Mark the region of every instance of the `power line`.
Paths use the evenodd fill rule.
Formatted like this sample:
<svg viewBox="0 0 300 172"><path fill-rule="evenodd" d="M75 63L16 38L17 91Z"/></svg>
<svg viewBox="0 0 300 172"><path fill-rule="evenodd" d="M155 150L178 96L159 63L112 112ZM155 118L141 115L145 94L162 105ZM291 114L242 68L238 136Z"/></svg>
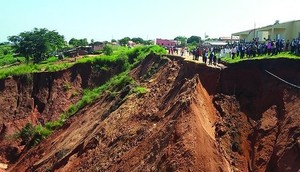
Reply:
<svg viewBox="0 0 300 172"><path fill-rule="evenodd" d="M300 86L298 86L287 81L281 78L270 72L266 70L264 71L266 72L272 76L287 84L293 87L300 89Z"/></svg>

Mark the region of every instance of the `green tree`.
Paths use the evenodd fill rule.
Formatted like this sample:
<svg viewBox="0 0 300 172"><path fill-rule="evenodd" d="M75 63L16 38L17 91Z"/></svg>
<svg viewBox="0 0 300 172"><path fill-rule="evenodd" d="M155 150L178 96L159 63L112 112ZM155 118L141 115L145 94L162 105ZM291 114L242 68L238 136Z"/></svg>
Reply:
<svg viewBox="0 0 300 172"><path fill-rule="evenodd" d="M78 44L78 40L74 38L71 38L68 43L70 44L68 45L76 46Z"/></svg>
<svg viewBox="0 0 300 172"><path fill-rule="evenodd" d="M54 31L50 31L45 28L37 29L39 28L34 28L33 31L29 31L23 32L16 36L12 36L8 37L8 40L13 43L13 47L15 51L15 53L18 53L26 58L26 60L28 63L31 57L32 57L35 63L37 63L45 59L50 56L48 55L51 53L56 52L65 46L64 36L60 35L59 34L58 32Z"/></svg>
<svg viewBox="0 0 300 172"><path fill-rule="evenodd" d="M142 38L138 37L139 38L133 38L130 40L138 44L144 44L144 40Z"/></svg>
<svg viewBox="0 0 300 172"><path fill-rule="evenodd" d="M152 40L145 40L144 43L146 45L153 45L154 43L154 41Z"/></svg>
<svg viewBox="0 0 300 172"><path fill-rule="evenodd" d="M112 47L109 45L105 45L103 48L103 53L106 55L112 55L113 51Z"/></svg>
<svg viewBox="0 0 300 172"><path fill-rule="evenodd" d="M87 38L83 38L85 39L79 39L79 46L87 46L88 44Z"/></svg>
<svg viewBox="0 0 300 172"><path fill-rule="evenodd" d="M201 42L201 37L197 36L192 36L188 38L187 41L188 44L197 43L197 44Z"/></svg>
<svg viewBox="0 0 300 172"><path fill-rule="evenodd" d="M183 36L178 36L173 39L179 42L179 45L184 46L186 46L187 38Z"/></svg>
<svg viewBox="0 0 300 172"><path fill-rule="evenodd" d="M87 46L88 44L87 38L81 39L72 38L71 40L70 38L69 45L75 46L73 47L82 46Z"/></svg>
<svg viewBox="0 0 300 172"><path fill-rule="evenodd" d="M119 40L120 45L124 46L128 44L128 41L130 41L130 38L129 37L125 37Z"/></svg>
<svg viewBox="0 0 300 172"><path fill-rule="evenodd" d="M1 45L0 43L0 59L4 54L4 56L10 54L12 54L12 49L11 45L6 44L8 45Z"/></svg>

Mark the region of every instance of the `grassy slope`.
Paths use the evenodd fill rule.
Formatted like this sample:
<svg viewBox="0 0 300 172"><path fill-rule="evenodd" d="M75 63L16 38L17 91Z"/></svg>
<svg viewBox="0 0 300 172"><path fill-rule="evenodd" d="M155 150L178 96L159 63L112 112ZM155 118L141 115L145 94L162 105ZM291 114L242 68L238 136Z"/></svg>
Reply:
<svg viewBox="0 0 300 172"><path fill-rule="evenodd" d="M78 63L96 63L100 62L101 63L110 64L115 61L119 60L120 62L125 60L128 61L128 58L132 58L133 55L135 60L130 63L134 63L144 57L151 52L158 53L159 55L162 51L159 47L155 46L148 46L146 47L138 47L130 49L122 47L115 51L112 56L101 55L94 57L85 57L80 59L75 62L66 62L58 61L54 58L49 58L48 60L44 61L39 64L23 64L15 66L0 68L0 79L7 78L5 77L12 76L23 75L32 73L47 72L51 72L60 71L69 68L74 65Z"/></svg>
<svg viewBox="0 0 300 172"><path fill-rule="evenodd" d="M300 60L300 57L293 54L291 54L287 52L282 52L284 53L280 53L276 55L272 56L267 55L263 56L247 58L248 57L241 59L239 58L241 57L235 57L235 59L233 59L230 57L228 57L222 58L222 62L223 61L230 64L235 63L242 62L240 61L252 60L269 59L273 59L284 58L291 59Z"/></svg>
<svg viewBox="0 0 300 172"><path fill-rule="evenodd" d="M22 62L26 61L24 57L14 57L13 54L13 50L11 46L9 45L0 45L0 68L1 66L10 65L16 63L17 61Z"/></svg>

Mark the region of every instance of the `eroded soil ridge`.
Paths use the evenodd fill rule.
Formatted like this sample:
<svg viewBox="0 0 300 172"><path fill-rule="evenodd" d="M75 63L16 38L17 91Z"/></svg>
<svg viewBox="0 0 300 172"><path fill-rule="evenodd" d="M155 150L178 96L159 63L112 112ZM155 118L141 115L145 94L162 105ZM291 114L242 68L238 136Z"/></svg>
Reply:
<svg viewBox="0 0 300 172"><path fill-rule="evenodd" d="M169 58L150 55L138 66L131 71L130 76L141 86L148 90L143 94L136 94L131 91L133 87L129 85L119 90L113 99L109 92L105 92L97 101L83 108L68 120L63 127L31 149L25 149L15 142L9 145L10 141L6 137L28 121L48 120L54 119L70 105L80 99L80 94L83 88L95 86L106 81L97 72L93 72L91 67L86 66L88 73L75 68L51 74L39 74L47 76L33 76L33 81L29 81L27 85L19 78L10 78L0 81L1 107L4 109L0 113L2 123L0 127L1 137L1 161L9 164L8 171L157 171L292 171L299 171L300 149L300 91L267 74L265 69L295 84L300 84L300 62L286 59L272 60L251 61L229 66L223 70L212 68L175 58ZM36 82L44 78L48 78L46 82ZM70 88L66 90L65 83L70 83ZM118 70L110 72L110 75L117 74ZM72 96L73 91L80 93Z"/></svg>

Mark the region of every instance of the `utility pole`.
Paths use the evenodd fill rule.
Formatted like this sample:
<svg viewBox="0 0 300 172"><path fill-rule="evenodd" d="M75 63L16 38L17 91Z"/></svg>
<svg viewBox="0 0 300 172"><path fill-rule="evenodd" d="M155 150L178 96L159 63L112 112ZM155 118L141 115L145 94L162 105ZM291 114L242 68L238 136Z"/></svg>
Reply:
<svg viewBox="0 0 300 172"><path fill-rule="evenodd" d="M254 22L254 40L256 40L256 22Z"/></svg>

